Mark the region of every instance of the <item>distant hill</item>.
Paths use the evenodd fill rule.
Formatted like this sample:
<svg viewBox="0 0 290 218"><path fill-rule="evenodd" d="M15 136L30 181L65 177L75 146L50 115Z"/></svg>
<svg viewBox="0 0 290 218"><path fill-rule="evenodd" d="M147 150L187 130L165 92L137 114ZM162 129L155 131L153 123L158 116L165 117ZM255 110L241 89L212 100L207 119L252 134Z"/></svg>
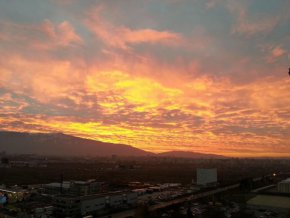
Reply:
<svg viewBox="0 0 290 218"><path fill-rule="evenodd" d="M122 144L107 143L93 140L76 137L60 133L30 133L20 132L0 131L0 151L4 150L9 153L18 154L32 154L49 155L72 156L109 156L113 155L124 156L139 156L172 157L202 159L211 158L216 159L225 158L224 156L218 155L184 151L172 151L156 154L139 149L128 145Z"/></svg>
<svg viewBox="0 0 290 218"><path fill-rule="evenodd" d="M4 150L9 153L22 154L29 154L54 155L81 156L85 155L92 156L110 156L114 154L120 156L143 156L152 155L154 154L128 145L108 143L92 140L76 137L59 133L24 133L18 132L0 131L0 151Z"/></svg>
<svg viewBox="0 0 290 218"><path fill-rule="evenodd" d="M158 156L165 157L176 157L185 158L202 159L221 159L226 158L225 156L212 154L200 153L196 152L182 151L171 151L167 152L159 153Z"/></svg>

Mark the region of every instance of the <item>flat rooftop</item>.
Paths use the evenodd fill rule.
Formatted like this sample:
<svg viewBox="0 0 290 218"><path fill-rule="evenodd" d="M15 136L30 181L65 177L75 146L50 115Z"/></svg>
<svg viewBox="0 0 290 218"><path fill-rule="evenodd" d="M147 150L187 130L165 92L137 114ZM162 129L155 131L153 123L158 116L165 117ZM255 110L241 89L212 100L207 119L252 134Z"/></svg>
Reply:
<svg viewBox="0 0 290 218"><path fill-rule="evenodd" d="M43 185L46 187L57 188L61 188L61 187L65 189L69 189L71 185L70 186L70 182L66 181L64 182L63 183L63 184L55 182L54 183L50 183Z"/></svg>
<svg viewBox="0 0 290 218"><path fill-rule="evenodd" d="M257 195L257 196L251 199L246 203L249 205L262 206L278 208L290 209L290 197L279 196L269 195Z"/></svg>
<svg viewBox="0 0 290 218"><path fill-rule="evenodd" d="M288 178L286 179L281 181L280 183L290 183L290 178Z"/></svg>

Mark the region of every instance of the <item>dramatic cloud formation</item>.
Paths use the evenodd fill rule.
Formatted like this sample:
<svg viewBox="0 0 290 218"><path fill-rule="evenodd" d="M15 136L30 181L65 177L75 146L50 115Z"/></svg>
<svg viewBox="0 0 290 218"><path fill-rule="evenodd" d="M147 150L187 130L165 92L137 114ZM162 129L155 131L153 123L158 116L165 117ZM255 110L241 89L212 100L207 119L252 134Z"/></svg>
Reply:
<svg viewBox="0 0 290 218"><path fill-rule="evenodd" d="M87 138L110 142L124 143L155 152L174 150L182 150L221 154L232 156L290 156L290 80L287 71L290 59L289 4L287 0L278 2L222 0L186 1L168 1L158 0L150 1L132 0L112 1L90 1L82 2L77 0L47 1L28 0L25 4L21 1L4 1L0 3L0 130L40 132L61 132Z"/></svg>

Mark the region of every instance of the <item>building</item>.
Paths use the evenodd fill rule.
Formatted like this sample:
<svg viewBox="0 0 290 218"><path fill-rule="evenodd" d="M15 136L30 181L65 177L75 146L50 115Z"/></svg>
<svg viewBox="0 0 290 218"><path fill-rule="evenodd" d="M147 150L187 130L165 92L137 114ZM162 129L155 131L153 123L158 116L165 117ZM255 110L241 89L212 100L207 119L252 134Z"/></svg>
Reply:
<svg viewBox="0 0 290 218"><path fill-rule="evenodd" d="M282 181L278 183L278 192L285 193L290 193L290 178L287 179Z"/></svg>
<svg viewBox="0 0 290 218"><path fill-rule="evenodd" d="M132 208L136 205L137 201L137 193L131 192L110 192L112 193L97 194L93 195L79 196L73 196L65 195L55 196L54 200L55 214L58 217L76 217L92 215L99 215L119 209Z"/></svg>
<svg viewBox="0 0 290 218"><path fill-rule="evenodd" d="M42 207L38 207L33 209L32 214L31 212L32 217L37 218L49 218L53 217L53 213L54 209L53 206L46 206Z"/></svg>
<svg viewBox="0 0 290 218"><path fill-rule="evenodd" d="M15 204L15 207L18 212L17 217L29 218L33 217L34 218L53 218L54 207L49 204L43 202L35 201L30 201L20 205L18 203L17 207Z"/></svg>
<svg viewBox="0 0 290 218"><path fill-rule="evenodd" d="M56 182L43 185L43 188L45 193L54 195L57 194L57 195L61 194L78 195L82 196L83 195L90 195L99 193L105 190L105 183L103 182L98 182L94 180L88 180L86 181L65 181L61 183Z"/></svg>
<svg viewBox="0 0 290 218"><path fill-rule="evenodd" d="M217 182L217 170L216 168L210 169L204 169L198 168L197 171L196 176L197 174L197 185L208 187L209 186L216 186Z"/></svg>
<svg viewBox="0 0 290 218"><path fill-rule="evenodd" d="M44 192L47 194L52 194L50 195L59 194L69 194L71 189L71 182L69 181L65 181L61 183L56 182L43 185Z"/></svg>
<svg viewBox="0 0 290 218"><path fill-rule="evenodd" d="M103 182L98 182L92 179L93 180L81 181L75 181L71 183L71 194L78 195L89 195L98 193L102 192L105 188L105 183Z"/></svg>
<svg viewBox="0 0 290 218"><path fill-rule="evenodd" d="M53 205L55 209L54 213L56 216L57 217L80 217L81 215L81 200L79 196L73 197L75 196L70 196L63 195L59 196L55 196L55 197L53 200Z"/></svg>

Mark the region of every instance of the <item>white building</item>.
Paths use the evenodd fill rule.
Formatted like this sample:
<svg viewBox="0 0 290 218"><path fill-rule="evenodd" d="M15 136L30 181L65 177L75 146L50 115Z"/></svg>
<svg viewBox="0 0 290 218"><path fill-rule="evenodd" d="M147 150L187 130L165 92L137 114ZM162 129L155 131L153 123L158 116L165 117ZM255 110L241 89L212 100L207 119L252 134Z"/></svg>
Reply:
<svg viewBox="0 0 290 218"><path fill-rule="evenodd" d="M216 168L210 169L204 169L198 168L197 171L197 185L205 186L209 186L216 185L217 183L217 170Z"/></svg>
<svg viewBox="0 0 290 218"><path fill-rule="evenodd" d="M285 193L290 193L290 178L287 179L282 181L278 183L278 192Z"/></svg>

